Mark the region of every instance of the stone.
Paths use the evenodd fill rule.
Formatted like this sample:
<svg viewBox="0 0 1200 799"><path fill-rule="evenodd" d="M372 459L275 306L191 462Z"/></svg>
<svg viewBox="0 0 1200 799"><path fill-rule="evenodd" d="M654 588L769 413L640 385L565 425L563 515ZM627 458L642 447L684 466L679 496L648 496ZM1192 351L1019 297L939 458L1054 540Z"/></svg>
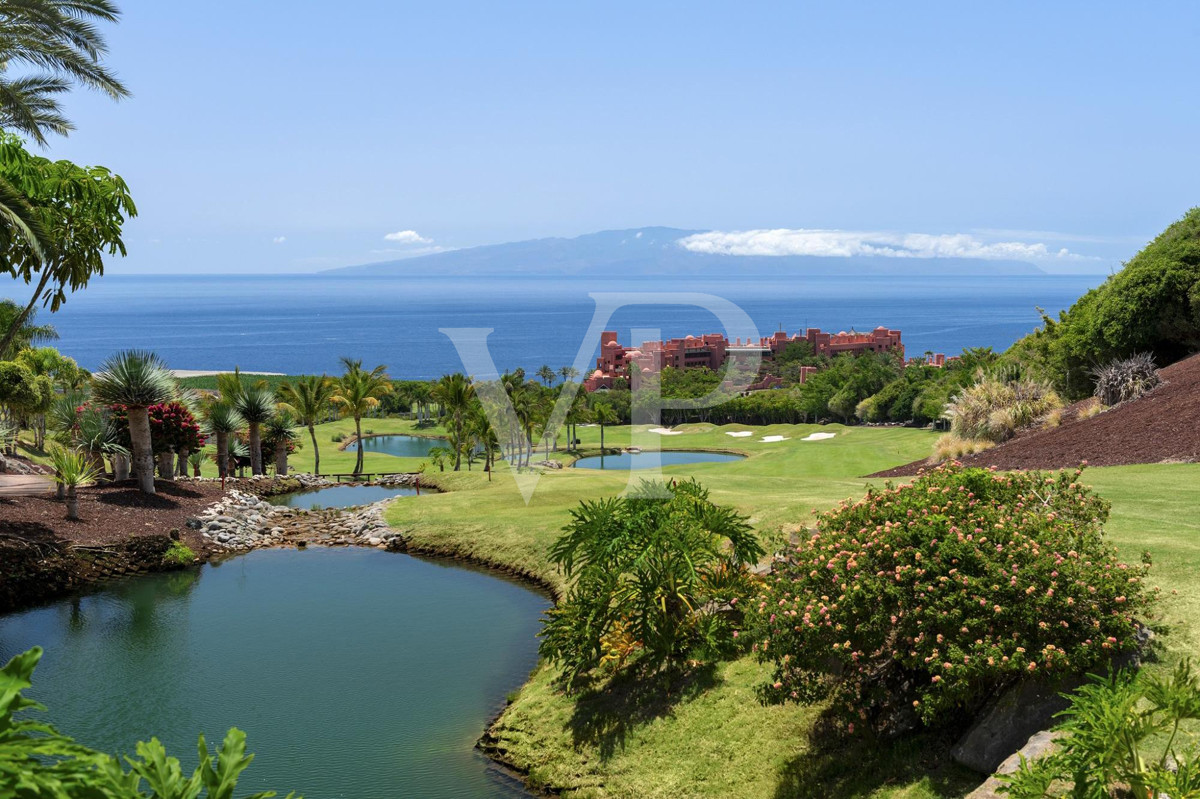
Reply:
<svg viewBox="0 0 1200 799"><path fill-rule="evenodd" d="M1020 767L1021 758L1032 761L1050 753L1056 746L1058 734L1044 730L1036 733L1018 750L1005 759L997 768L994 774L981 785L967 795L965 799L1003 799L1008 795L1000 792L1005 783L998 776L1015 773Z"/></svg>

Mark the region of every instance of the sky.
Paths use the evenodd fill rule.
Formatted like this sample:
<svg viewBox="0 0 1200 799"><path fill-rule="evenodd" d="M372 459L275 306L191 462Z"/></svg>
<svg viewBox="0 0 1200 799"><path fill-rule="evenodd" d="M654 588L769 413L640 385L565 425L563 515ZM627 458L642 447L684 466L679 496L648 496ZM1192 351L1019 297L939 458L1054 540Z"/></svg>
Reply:
<svg viewBox="0 0 1200 799"><path fill-rule="evenodd" d="M1110 271L1200 200L1200 114L1195 78L1200 72L1200 3L834 3L458 2L211 0L205 3L118 0L124 19L107 29L111 65L134 93L120 104L80 90L65 100L78 131L50 143L49 156L111 167L128 180L141 213L127 226L128 257L110 264L109 273L304 272L489 243L655 225L715 232L688 245L701 251L773 254L876 247L1012 253L1056 271Z"/></svg>

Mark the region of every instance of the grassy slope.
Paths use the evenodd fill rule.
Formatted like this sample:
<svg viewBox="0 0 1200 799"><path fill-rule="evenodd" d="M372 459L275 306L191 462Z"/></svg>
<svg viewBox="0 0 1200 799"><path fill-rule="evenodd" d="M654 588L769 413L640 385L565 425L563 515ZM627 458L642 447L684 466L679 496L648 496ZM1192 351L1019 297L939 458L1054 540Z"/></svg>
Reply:
<svg viewBox="0 0 1200 799"><path fill-rule="evenodd" d="M574 703L553 688L550 669L538 669L497 724L498 746L538 784L567 787L574 797L749 797L864 796L913 797L962 796L979 778L942 763L928 741L910 740L893 747L815 752L806 742L817 712L809 707L760 707L753 692L767 672L750 658L719 665L702 686L676 686L673 699L663 690L640 696L616 692ZM927 453L933 436L913 430L791 426L757 429L753 439L731 439L722 433L731 428L684 427L685 435L661 438L664 447L738 449L753 456L740 463L668 468L667 475L695 475L709 486L715 498L750 514L763 537L777 543L796 525L806 524L811 510L860 493L867 482L855 476ZM479 474L439 474L451 493L400 500L393 504L388 519L421 544L497 560L552 579L544 553L579 498L616 494L625 486L621 474L566 470L546 473L527 507L507 474L499 471L490 486ZM1173 631L1167 638L1168 660L1196 652L1200 608L1200 540L1193 486L1200 484L1200 464L1090 469L1086 478L1114 504L1109 533L1131 561L1147 548L1155 555L1157 581L1166 591L1164 614ZM799 443L798 439L816 429L840 434L831 441ZM628 430L606 430L608 446L627 443ZM598 445L598 430L581 428L584 447ZM757 441L764 433L790 436L789 442L768 444Z"/></svg>

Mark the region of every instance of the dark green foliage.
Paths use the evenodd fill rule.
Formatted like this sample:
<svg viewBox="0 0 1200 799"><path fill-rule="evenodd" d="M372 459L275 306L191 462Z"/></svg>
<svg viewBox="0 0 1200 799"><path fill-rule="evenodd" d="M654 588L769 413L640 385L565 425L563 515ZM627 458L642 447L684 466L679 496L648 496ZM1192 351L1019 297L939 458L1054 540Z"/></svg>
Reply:
<svg viewBox="0 0 1200 799"><path fill-rule="evenodd" d="M1051 379L1069 399L1080 399L1093 393L1093 372L1101 364L1142 352L1150 353L1158 364L1168 365L1200 349L1200 208L1194 208L1156 238L1102 285L1086 294L1056 320L1044 316L1044 327L1016 343L1007 354L1008 359L1035 367L1044 379Z"/></svg>
<svg viewBox="0 0 1200 799"><path fill-rule="evenodd" d="M25 718L28 711L45 711L44 707L22 695L32 684L32 674L43 653L38 647L13 658L0 672L0 796L27 799L217 799L233 799L239 777L255 756L245 754L245 733L231 728L214 760L202 735L198 740L199 765L189 777L184 776L178 759L169 756L156 738L136 744L137 758L125 757L129 772L117 758L88 748L61 734L50 724ZM253 794L245 799L269 799L275 792Z"/></svg>
<svg viewBox="0 0 1200 799"><path fill-rule="evenodd" d="M694 481L678 484L644 483L640 491L625 497L582 502L549 555L572 585L564 599L548 615L542 634L541 654L563 666L568 682L608 661L620 668L627 659L649 669L676 665L686 658L711 660L730 652L736 636L730 622L738 599L749 591L751 579L746 569L762 556L763 550L745 519L729 508L710 503L707 491Z"/></svg>

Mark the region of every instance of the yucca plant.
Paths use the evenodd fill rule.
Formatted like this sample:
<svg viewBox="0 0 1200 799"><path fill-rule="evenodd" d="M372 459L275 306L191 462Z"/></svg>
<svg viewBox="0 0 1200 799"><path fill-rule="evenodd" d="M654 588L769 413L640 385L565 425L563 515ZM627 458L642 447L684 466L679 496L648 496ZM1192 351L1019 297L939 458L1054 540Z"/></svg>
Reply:
<svg viewBox="0 0 1200 799"><path fill-rule="evenodd" d="M205 454L201 451L191 452L187 460L188 465L192 468L193 477L201 477L201 468L205 459Z"/></svg>
<svg viewBox="0 0 1200 799"><path fill-rule="evenodd" d="M243 427L245 421L231 402L223 400L208 406L205 412L205 423L207 432L216 438L216 457L218 468L218 473L221 478L227 477L229 472L229 447L230 437Z"/></svg>
<svg viewBox="0 0 1200 799"><path fill-rule="evenodd" d="M78 520L78 500L77 489L96 480L100 472L87 453L53 444L50 451L54 474L53 479L58 485L64 487L67 510L67 519Z"/></svg>
<svg viewBox="0 0 1200 799"><path fill-rule="evenodd" d="M272 416L263 427L264 442L273 449L275 464L276 474L280 476L286 475L288 470L288 456L289 448L297 438L292 417L288 413L280 412Z"/></svg>
<svg viewBox="0 0 1200 799"><path fill-rule="evenodd" d="M128 410L128 418L134 463L141 492L154 495L154 460L148 411L149 406L169 401L175 394L175 382L165 363L154 353L141 350L127 350L116 354L102 363L100 371L93 376L92 389L93 397L104 404L125 406Z"/></svg>
<svg viewBox="0 0 1200 799"><path fill-rule="evenodd" d="M1127 358L1114 361L1094 371L1095 387L1094 395L1103 404L1110 407L1125 402L1136 400L1159 385L1162 381L1152 355L1148 353L1140 353Z"/></svg>
<svg viewBox="0 0 1200 799"><path fill-rule="evenodd" d="M235 406L238 412L245 421L248 429L248 442L252 474L257 475L264 474L261 447L261 427L276 414L276 399L274 393L264 388L255 387L245 390L235 401Z"/></svg>

